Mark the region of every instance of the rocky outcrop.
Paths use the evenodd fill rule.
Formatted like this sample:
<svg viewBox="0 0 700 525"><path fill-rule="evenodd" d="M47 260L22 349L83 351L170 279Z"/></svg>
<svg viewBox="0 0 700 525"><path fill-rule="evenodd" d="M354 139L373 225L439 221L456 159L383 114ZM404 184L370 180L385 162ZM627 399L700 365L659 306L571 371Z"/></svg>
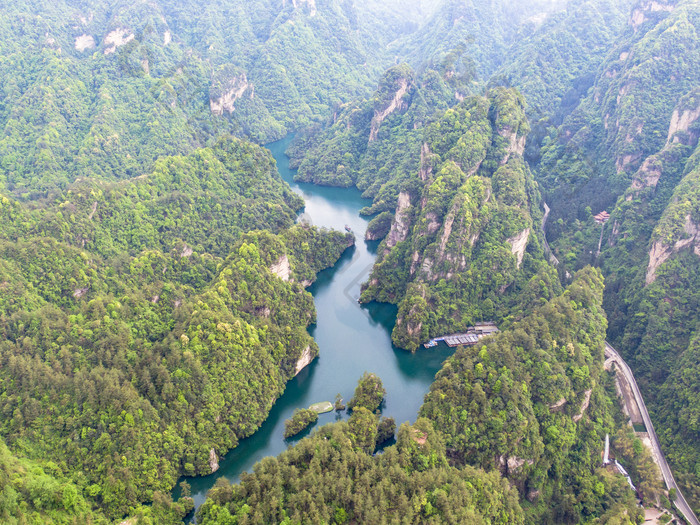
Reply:
<svg viewBox="0 0 700 525"><path fill-rule="evenodd" d="M168 30L166 31L165 31L163 39L163 45L166 46L172 41L172 35L170 31Z"/></svg>
<svg viewBox="0 0 700 525"><path fill-rule="evenodd" d="M660 152L645 159L635 176L626 197L626 201L630 201L646 188L655 188L663 174L665 166L674 165L678 162L676 144L681 143L692 147L696 146L700 137L697 131L690 130L692 126L700 119L700 105L688 107L689 103L695 101L694 92L688 95L689 100L681 101L674 110L670 121L666 144Z"/></svg>
<svg viewBox="0 0 700 525"><path fill-rule="evenodd" d="M105 47L104 54L106 55L114 53L118 47L125 45L134 39L134 35L128 29L122 28L118 28L108 33L104 40Z"/></svg>
<svg viewBox="0 0 700 525"><path fill-rule="evenodd" d="M511 250L514 256L516 256L517 262L517 267L520 268L528 242L529 237L531 230L530 228L527 228L519 234L507 240L508 243L511 244Z"/></svg>
<svg viewBox="0 0 700 525"><path fill-rule="evenodd" d="M409 232L410 222L408 215L408 210L411 205L410 195L406 192L400 192L398 199L396 211L392 225L386 240L386 247L390 249L394 247L398 243L406 240Z"/></svg>
<svg viewBox="0 0 700 525"><path fill-rule="evenodd" d="M652 1L643 3L638 7L633 10L630 19L630 24L636 32L640 26L646 22L649 19L647 15L652 12L664 11L669 12L673 11L675 7L664 2L660 2L653 0Z"/></svg>
<svg viewBox="0 0 700 525"><path fill-rule="evenodd" d="M406 328L406 330L408 334L411 338L416 338L421 333L423 324L422 322L418 322L417 324L413 325L409 323L407 323Z"/></svg>
<svg viewBox="0 0 700 525"><path fill-rule="evenodd" d="M369 140L370 143L376 140L379 129L383 121L397 109L404 108L406 103L403 99L404 95L408 92L409 82L407 79L403 78L399 80L399 86L387 107L382 110L375 110L373 120L372 118Z"/></svg>
<svg viewBox="0 0 700 525"><path fill-rule="evenodd" d="M210 109L213 114L220 115L227 113L232 114L235 110L235 105L236 101L243 97L246 92L250 90L250 97L254 98L252 86L248 81L245 73L241 73L224 83L220 96L212 96L210 99Z"/></svg>
<svg viewBox="0 0 700 525"><path fill-rule="evenodd" d="M637 153L633 154L628 154L620 156L616 160L616 169L618 173L622 173L628 165L632 164L638 161L642 157L642 153Z"/></svg>
<svg viewBox="0 0 700 525"><path fill-rule="evenodd" d="M693 246L695 253L700 257L700 225L694 222L690 214L687 214L683 229L686 238L678 240L672 245L667 244L661 239L654 242L649 254L649 261L645 281L647 285L653 283L656 278L656 272L660 266L670 258L675 253L689 246Z"/></svg>
<svg viewBox="0 0 700 525"><path fill-rule="evenodd" d="M584 397L584 401L580 410L578 414L573 417L573 420L575 423L581 420L584 414L587 410L590 404L591 397L592 393L592 389L590 389L585 392Z"/></svg>
<svg viewBox="0 0 700 525"><path fill-rule="evenodd" d="M384 232L380 231L371 230L367 230L365 234L365 240L370 241L374 241L382 239L386 234Z"/></svg>
<svg viewBox="0 0 700 525"><path fill-rule="evenodd" d="M278 260L278 262L270 267L270 271L281 279L286 282L290 280L292 272L288 257L285 255Z"/></svg>
<svg viewBox="0 0 700 525"><path fill-rule="evenodd" d="M390 211L385 211L380 214L371 220L367 227L365 234L365 240L380 240L387 236L391 228L394 216Z"/></svg>
<svg viewBox="0 0 700 525"><path fill-rule="evenodd" d="M645 282L648 285L655 281L657 268L669 259L673 252L671 248L667 246L665 246L663 242L659 240L653 244L648 257L650 258L646 274Z"/></svg>
<svg viewBox="0 0 700 525"><path fill-rule="evenodd" d="M522 156L524 152L526 144L527 136L525 135L519 137L517 131L506 128L498 133L509 141L509 145L503 158L500 163L501 165L505 165L513 155L518 156Z"/></svg>
<svg viewBox="0 0 700 525"><path fill-rule="evenodd" d="M675 135L680 132L687 132L692 124L694 124L700 117L700 106L692 109L679 110L677 107L673 112L669 128L667 139L667 143L675 142L674 143L679 142L679 138ZM699 137L695 136L691 138L691 142L697 142L698 138Z"/></svg>
<svg viewBox="0 0 700 525"><path fill-rule="evenodd" d="M499 464L501 469L506 475L509 473L514 473L525 465L531 465L535 462L530 459L525 459L514 456L506 458L506 455L501 455L498 459Z"/></svg>
<svg viewBox="0 0 700 525"><path fill-rule="evenodd" d="M426 220L428 221L427 226L427 234L430 235L434 233L440 229L441 223L437 215L432 212L426 213Z"/></svg>
<svg viewBox="0 0 700 525"><path fill-rule="evenodd" d="M396 330L400 330L403 329L409 338L416 341L420 340L423 327L423 322L418 311L419 307L419 303L418 302L410 308L408 313L404 315L400 314L397 318L396 325ZM421 299L426 300L426 287L420 283L419 288Z"/></svg>
<svg viewBox="0 0 700 525"><path fill-rule="evenodd" d="M291 0L293 7L297 10L300 6L304 5L308 6L310 16L312 17L316 16L317 13L316 0ZM283 0L283 6L286 7L288 3L288 0Z"/></svg>
<svg viewBox="0 0 700 525"><path fill-rule="evenodd" d="M315 356L310 347L311 346L307 346L307 347L302 354L296 363L295 376L297 375L307 366L314 360Z"/></svg>
<svg viewBox="0 0 700 525"><path fill-rule="evenodd" d="M80 52L90 49L95 49L95 41L93 36L85 34L75 37L75 49Z"/></svg>
<svg viewBox="0 0 700 525"><path fill-rule="evenodd" d="M210 451L209 458L209 463L211 470L212 473L216 472L219 468L218 458L214 448L213 447Z"/></svg>
<svg viewBox="0 0 700 525"><path fill-rule="evenodd" d="M566 398L561 398L560 400L553 404L548 407L551 413L552 412L556 412L561 410L567 402Z"/></svg>
<svg viewBox="0 0 700 525"><path fill-rule="evenodd" d="M438 258L441 259L443 258L447 247L447 244L452 233L452 229L454 222L455 218L456 206L448 215L445 221L442 235L440 241L438 252Z"/></svg>
<svg viewBox="0 0 700 525"><path fill-rule="evenodd" d="M85 296L90 288L84 287L86 288L79 288L74 290L73 295L74 298L79 299Z"/></svg>
<svg viewBox="0 0 700 525"><path fill-rule="evenodd" d="M636 174L631 186L631 191L627 196L627 201L632 200L639 191L647 187L655 187L657 184L662 174L662 166L656 154L646 159Z"/></svg>
<svg viewBox="0 0 700 525"><path fill-rule="evenodd" d="M510 457L507 462L508 470L509 472L513 472L517 470L526 464L531 465L534 463L532 459L526 459L515 457Z"/></svg>
<svg viewBox="0 0 700 525"><path fill-rule="evenodd" d="M419 175L422 181L427 181L432 174L432 167L429 161L431 153L428 143L424 143L421 148L420 159L420 168Z"/></svg>
<svg viewBox="0 0 700 525"><path fill-rule="evenodd" d="M533 503L540 497L541 493L542 492L538 489L532 489L528 491L526 498L529 502Z"/></svg>

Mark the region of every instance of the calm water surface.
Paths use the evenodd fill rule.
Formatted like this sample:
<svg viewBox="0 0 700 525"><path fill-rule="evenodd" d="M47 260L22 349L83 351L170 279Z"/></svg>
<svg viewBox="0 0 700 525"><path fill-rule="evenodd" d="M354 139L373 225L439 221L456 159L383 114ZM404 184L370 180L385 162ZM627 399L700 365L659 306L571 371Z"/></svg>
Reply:
<svg viewBox="0 0 700 525"><path fill-rule="evenodd" d="M266 456L277 455L313 429L289 441L283 440L284 422L298 408L305 408L317 401L334 401L336 393L341 393L346 402L350 399L359 378L366 371L377 374L383 381L387 394L381 414L395 418L397 425L407 421L413 422L432 381L444 360L453 351L444 346L412 354L393 347L390 337L396 318L396 307L377 303L361 306L358 302L361 284L366 281L376 256L377 242L363 241L368 221L359 215L359 210L372 202L361 198L358 190L323 187L293 182L295 170L290 170L285 151L291 141L289 137L267 146L277 161L280 174L307 203L299 219L320 226L343 231L347 224L356 236L356 246L347 250L335 266L320 273L317 280L308 290L313 294L317 312L317 324L309 328L320 349L320 356L288 384L283 396L276 402L268 418L254 435L242 441L220 461L220 469L212 475L186 479L191 485L196 507L202 504L208 491L220 476L236 482L243 471L251 471L254 464ZM333 412L320 415L317 426L336 421L337 415Z"/></svg>

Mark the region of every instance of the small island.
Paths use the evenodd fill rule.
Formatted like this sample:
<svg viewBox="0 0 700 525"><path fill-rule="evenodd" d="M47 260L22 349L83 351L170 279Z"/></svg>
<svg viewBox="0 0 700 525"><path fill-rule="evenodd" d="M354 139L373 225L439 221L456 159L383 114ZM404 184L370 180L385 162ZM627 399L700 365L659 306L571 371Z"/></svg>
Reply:
<svg viewBox="0 0 700 525"><path fill-rule="evenodd" d="M386 393L380 378L374 374L365 372L359 381L354 393L353 397L348 404L349 409L354 410L359 407L363 407L372 412L380 408Z"/></svg>
<svg viewBox="0 0 700 525"><path fill-rule="evenodd" d="M291 418L285 421L285 427L284 438L287 439L300 433L318 420L318 414L316 411L309 409L297 409L294 413Z"/></svg>

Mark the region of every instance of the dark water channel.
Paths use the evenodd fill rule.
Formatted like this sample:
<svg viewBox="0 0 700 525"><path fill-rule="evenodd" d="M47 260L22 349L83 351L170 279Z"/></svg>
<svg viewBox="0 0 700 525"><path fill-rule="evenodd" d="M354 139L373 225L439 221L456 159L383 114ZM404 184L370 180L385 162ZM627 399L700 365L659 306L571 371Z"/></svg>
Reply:
<svg viewBox="0 0 700 525"><path fill-rule="evenodd" d="M251 471L254 464L264 457L279 454L295 442L283 440L284 422L295 410L320 401L333 401L339 391L347 402L351 397L359 377L366 371L377 374L383 381L387 394L381 414L394 417L398 425L406 421L415 421L418 410L438 368L453 351L444 345L412 354L393 347L390 338L396 315L396 307L378 303L362 306L358 302L361 284L366 281L376 256L377 242L365 242L364 236L368 221L359 215L359 210L370 203L356 190L323 187L293 182L294 170L289 170L288 159L284 153L291 139L289 138L267 145L277 161L280 174L307 203L299 219L320 226L343 231L348 224L356 236L356 247L348 249L333 268L323 271L309 290L313 294L317 311L317 324L309 328L320 349L320 356L288 384L283 396L277 401L267 419L256 433L243 441L220 461L220 470L206 477L187 478L197 507L205 500L206 494L220 476L236 482L243 471ZM317 426L333 422L339 417L334 412L320 415Z"/></svg>

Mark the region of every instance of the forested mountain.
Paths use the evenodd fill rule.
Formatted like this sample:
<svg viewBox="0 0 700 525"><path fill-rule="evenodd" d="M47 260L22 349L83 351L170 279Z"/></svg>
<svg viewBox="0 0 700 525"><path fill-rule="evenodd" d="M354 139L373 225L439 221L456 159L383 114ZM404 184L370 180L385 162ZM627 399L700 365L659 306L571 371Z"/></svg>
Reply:
<svg viewBox="0 0 700 525"><path fill-rule="evenodd" d="M388 302L399 308L391 339L401 349L416 350L422 342L485 320L498 321L501 333L446 360L413 425L402 425L395 445L374 452L396 425L372 412L382 407L353 402L350 420L322 428L277 458L267 458L237 484L220 481L197 514L200 523L635 523L640 511L624 480L599 467L601 442L609 432L645 503L664 497L651 459L616 407L614 377L603 370L603 340L615 342L636 374L673 470L691 504L700 506L700 87L700 3L696 0L413 0L205 0L54 0L6 1L0 7L0 517L2 523L179 523L194 504L187 496L174 503L168 494L180 476L210 474L223 454L259 428L290 379L319 351L308 329L316 318L312 296L305 289L354 242L353 236L296 223L304 202L281 180L269 152L256 145L296 132L289 154L301 181L358 189L372 201L361 213L371 218L366 240L382 241L360 302ZM612 217L602 226L593 216L605 209ZM382 381L366 375L378 396Z"/></svg>
<svg viewBox="0 0 700 525"><path fill-rule="evenodd" d="M602 302L603 282L599 271L587 268L578 273L565 291L507 330L478 346L460 350L442 366L421 410L421 415L434 421L435 427L443 431L452 457L456 463L500 470L532 505L526 505L529 523L587 523L597 517L612 524L614 519L635 521L634 498L624 496L626 489L597 468L600 462L597 446L600 436L614 428L608 395L604 387L607 379L602 367L602 356L606 325ZM659 488L658 473L653 468L641 476L639 489L644 499L652 499Z"/></svg>
<svg viewBox="0 0 700 525"><path fill-rule="evenodd" d="M564 9L564 3L550 0L537 0L516 3L499 0L487 2L480 2L472 0L444 0L438 4L433 15L415 32L398 39L389 46L415 67L424 67L432 62L436 62L456 48L461 47L467 50L474 73L481 79L485 81L507 60L508 50L517 40L520 31L530 31L550 15Z"/></svg>
<svg viewBox="0 0 700 525"><path fill-rule="evenodd" d="M409 177L419 169L421 140L425 124L436 112L445 110L459 103L471 89L472 74L465 70L460 72L463 60L469 60L463 49L455 49L437 66L418 75L406 62L390 68L384 75L371 99L344 105L334 114L326 129L313 128L295 139L289 151L293 164L299 166L297 179L304 181L337 186L357 186L366 196L375 199L375 205L366 211L368 215L392 209L398 194L396 179Z"/></svg>
<svg viewBox="0 0 700 525"><path fill-rule="evenodd" d="M500 83L519 88L525 97L528 113L535 122L544 117L556 120L563 117L578 104L580 98L584 96L593 83L597 69L616 40L627 21L632 1L608 0L574 0L566 3L566 8L547 17L540 17L532 21L530 25L520 29L520 38L515 38L505 58L505 62L488 82L495 84ZM531 36L526 36L526 32L534 30Z"/></svg>
<svg viewBox="0 0 700 525"><path fill-rule="evenodd" d="M211 492L210 497L197 514L199 522L205 525L232 523L250 524L283 523L430 523L517 524L523 522L522 512L514 489L496 473L489 473L470 467L457 469L448 465L444 440L427 419L419 419L414 426L403 425L399 432L397 444L386 449L381 455L370 456L363 446L363 435L374 433L375 417L362 408L352 416L349 421L326 426L277 458L267 458L257 465L253 474L245 475L240 485L232 486L223 478ZM364 413L369 419L359 417Z"/></svg>
<svg viewBox="0 0 700 525"><path fill-rule="evenodd" d="M198 513L200 523L390 523L407 521L411 523L636 523L641 514L625 481L600 467L598 447L601 435L617 427L609 397L614 390L601 364L606 324L602 303L603 281L599 271L589 268L581 271L565 291L504 332L475 347L462 349L446 361L425 401L415 426L402 425L396 444L373 458L366 454L375 447L377 418L363 408L353 414L348 422L326 426L277 458L266 458L237 486L221 481ZM639 463L640 491L651 500L659 489L658 475L648 454ZM622 454L630 438L620 432L616 445Z"/></svg>
<svg viewBox="0 0 700 525"><path fill-rule="evenodd" d="M226 133L244 134L260 142L276 138L325 115L336 104L367 93L390 62L385 46L402 31L416 26L407 12L377 3L270 1L233 2L220 0L205 3L162 0L154 2L77 2L38 0L34 2L4 2L0 9L0 130L0 179L6 190L25 197L62 187L80 177L121 179L145 174L158 157L189 152Z"/></svg>
<svg viewBox="0 0 700 525"><path fill-rule="evenodd" d="M504 318L513 306L512 295L527 298L528 281L541 271L545 280L551 280L538 240L533 214L538 214L539 195L522 156L528 126L521 98L513 91L498 89L483 97L470 98L436 118L424 130L419 157L420 168L410 176L393 183L399 192L395 213L388 233L380 248L381 254L362 297L363 301L378 300L398 303L399 312L393 339L397 345L413 350L421 343L435 336L456 331L477 321Z"/></svg>
<svg viewBox="0 0 700 525"><path fill-rule="evenodd" d="M536 163L536 177L553 211L547 231L560 261L571 271L595 260L601 230L591 216L607 207L613 219L605 226L600 264L608 279L604 304L611 317L610 337L617 342L639 371L664 443L684 487L697 503L697 468L697 368L694 361L697 315L697 228L696 224L697 148L697 24L697 2L569 2L566 9L538 21L531 36L519 35L488 85L517 85L525 96L525 111L534 121L525 157ZM300 166L300 178L316 182L357 186L375 201L366 213L378 213L369 235L381 238L391 231L397 239L412 238L422 225L431 226L426 195L400 193L417 174L425 175L425 158L433 149L421 150L426 132L447 106L459 110L459 100L476 88L471 45L442 49L443 60L414 72L404 66L389 73L373 98L362 104L351 105L335 115L327 131L291 150ZM456 329L493 311L482 295L461 305L454 286L408 286L404 297L402 288L418 274L418 283L433 272L431 256L424 266L431 240L425 240L397 257L403 264L382 255L364 298L387 300L401 304L394 341L411 348L431 335ZM438 304L459 306L453 323ZM539 217L539 199L530 201L530 216ZM448 84L455 79L463 83L455 90ZM559 129L550 127L565 118ZM551 278L541 290L551 289ZM449 17L450 10L435 15ZM444 194L437 201L446 206ZM447 43L451 31L443 31Z"/></svg>
<svg viewBox="0 0 700 525"><path fill-rule="evenodd" d="M80 486L110 517L118 517L173 486L180 474L208 473L217 468L217 458L259 427L288 380L298 372L297 361L317 354L317 346L305 329L316 318L312 299L300 283L312 281L318 271L333 264L352 240L350 236L293 225L294 212L302 203L281 181L268 151L230 138L188 156L161 159L150 175L116 183L80 182L70 186L63 197L29 206L3 196L1 210L4 227L0 244L0 281L3 289L0 318L0 388L2 392L2 433L10 445L33 458L52 457L58 473L81 472Z"/></svg>
<svg viewBox="0 0 700 525"><path fill-rule="evenodd" d="M700 269L696 239L698 219L697 185L698 101L700 57L697 33L700 22L700 6L695 2L641 2L631 11L626 28L600 67L593 88L580 105L544 143L542 161L536 171L553 212L547 230L554 249L569 269L598 260L607 279L605 306L610 319L609 337L622 349L637 374L659 429L659 435L688 497L700 502L700 448L695 406L700 402L697 392L698 365L693 356L698 320L698 273ZM594 222L593 215L606 208L612 219L602 227ZM602 254L596 258L600 239Z"/></svg>
<svg viewBox="0 0 700 525"><path fill-rule="evenodd" d="M526 36L527 27L520 30L521 38L516 38L505 57L505 62L489 81L489 85L503 85L518 88L525 98L527 113L531 123L532 131L529 136L525 156L532 163L536 163L539 159L542 142L547 136L551 126L558 126L566 116L575 109L591 87L596 78L597 70L627 22L632 1L614 0L578 0L567 2L566 9L539 20L531 35Z"/></svg>
<svg viewBox="0 0 700 525"><path fill-rule="evenodd" d="M544 260L536 225L541 218L539 193L522 155L529 129L523 100L514 90L494 89L485 97L459 95L452 99L444 94L461 88L456 76L431 70L418 80L406 64L390 69L370 105L348 107L306 155L300 166L299 178L323 183L356 185L375 200L366 213L380 213L370 224L370 238L384 238L378 260L361 300L377 300L399 304L399 314L393 336L396 345L413 350L422 342L480 320L501 319L526 307L527 303L555 291L557 279ZM303 140L291 151L297 154L309 143ZM534 284L542 279L552 286Z"/></svg>

